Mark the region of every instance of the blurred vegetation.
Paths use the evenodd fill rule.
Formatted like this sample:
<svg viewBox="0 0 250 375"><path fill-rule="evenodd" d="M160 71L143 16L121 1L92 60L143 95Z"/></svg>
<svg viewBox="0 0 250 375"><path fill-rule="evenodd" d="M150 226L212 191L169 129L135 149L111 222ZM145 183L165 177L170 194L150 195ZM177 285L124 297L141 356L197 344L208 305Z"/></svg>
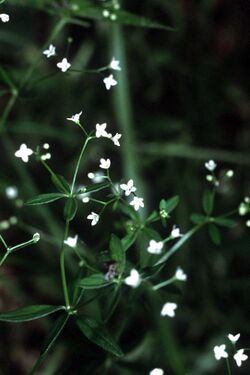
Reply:
<svg viewBox="0 0 250 375"><path fill-rule="evenodd" d="M0 6L2 11L10 14L10 23L0 25L0 109L1 113L0 194L0 222L16 215L18 223L2 233L10 244L26 240L29 233L40 232L44 240L33 249L29 248L11 259L0 272L0 310L4 311L34 303L61 303L62 299L58 265L58 246L62 233L62 206L58 205L35 208L20 206L5 197L6 186L18 186L20 199L24 201L37 194L52 191L54 187L38 163L23 164L13 155L23 141L33 148L47 141L51 146L53 168L59 173L70 178L82 141L73 124L64 119L82 110L84 123L89 130L97 123L107 122L112 130L123 133L121 152L117 153L105 143L91 148L80 175L82 185L87 184L87 173L95 168L97 160L107 154L112 158L114 179L135 178L147 203L146 208L148 212L158 206L160 198L180 195L180 204L171 218L171 227L175 222L184 234L191 227L190 214L202 211L202 193L207 186L204 162L210 159L216 160L220 171L230 168L236 172L234 178L220 185L216 199L216 213L225 212L236 208L250 190L249 168L250 164L250 145L249 28L250 6L248 0L201 0L196 2L185 0L123 1L121 5L127 13L118 14L116 21L105 20L101 14L106 1L83 1L9 0ZM123 302L112 319L110 328L126 354L125 359L113 362L103 351L79 335L75 328L69 325L45 364L41 374L148 374L153 367L162 367L170 375L206 375L227 373L222 363L214 360L212 346L223 343L226 333L241 332L241 347L248 347L250 342L249 303L249 286L250 236L243 219L237 219L238 225L232 229L221 228L221 243L217 246L212 243L205 229L195 235L175 257L171 258L161 277L170 278L179 264L188 275L188 280L183 286L165 290L158 299L142 290L124 291ZM27 374L38 354L46 333L50 328L53 318L19 325L0 324L0 374ZM122 71L117 75L118 85L110 92L106 91L102 81L104 75L83 73L62 74L55 66L55 59L47 59L41 53L51 40L57 46L57 61L66 55L75 69L92 69L107 65L113 56L120 60ZM117 229L108 214L92 232L85 218L87 211L84 207L71 228L80 236L84 246L95 254L105 249L111 231ZM178 299L178 313L173 320L159 318L159 307L168 298ZM104 294L102 302L90 304L88 313L98 316L107 299ZM239 369L233 368L233 374L249 374L249 363ZM68 256L68 272L74 273L75 260ZM79 5L72 12L72 4Z"/></svg>

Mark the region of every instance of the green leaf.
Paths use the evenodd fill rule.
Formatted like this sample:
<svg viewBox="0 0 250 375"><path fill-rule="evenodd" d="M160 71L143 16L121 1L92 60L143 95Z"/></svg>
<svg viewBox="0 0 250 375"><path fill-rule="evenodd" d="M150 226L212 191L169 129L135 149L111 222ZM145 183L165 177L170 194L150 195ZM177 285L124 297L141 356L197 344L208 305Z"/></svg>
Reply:
<svg viewBox="0 0 250 375"><path fill-rule="evenodd" d="M179 202L179 197L177 196L175 196L167 200L163 199L160 202L160 207L159 205L160 210L164 210L168 214L175 209Z"/></svg>
<svg viewBox="0 0 250 375"><path fill-rule="evenodd" d="M33 198L28 200L26 203L26 205L38 205L47 204L57 200L61 199L65 197L65 194L59 193L49 193L45 194L37 195L37 196Z"/></svg>
<svg viewBox="0 0 250 375"><path fill-rule="evenodd" d="M35 374L37 370L40 366L44 360L50 350L51 350L60 334L65 326L69 318L69 314L64 314L59 317L54 324L47 337L41 349L40 355L32 369L30 373L30 375L31 375Z"/></svg>
<svg viewBox="0 0 250 375"><path fill-rule="evenodd" d="M111 236L110 245L110 251L111 257L118 265L117 269L120 274L122 274L124 271L126 262L125 251L123 247L122 242L116 235L112 234Z"/></svg>
<svg viewBox="0 0 250 375"><path fill-rule="evenodd" d="M219 225L222 226L232 228L236 226L237 224L238 223L234 220L226 218L222 218L219 217L215 218L214 217L214 222Z"/></svg>
<svg viewBox="0 0 250 375"><path fill-rule="evenodd" d="M201 224L206 222L207 220L206 216L199 214L194 213L192 214L191 214L190 218L193 223L197 224Z"/></svg>
<svg viewBox="0 0 250 375"><path fill-rule="evenodd" d="M71 189L69 184L63 176L57 174L53 174L51 177L51 179L54 184L61 193L66 193L66 194L70 193Z"/></svg>
<svg viewBox="0 0 250 375"><path fill-rule="evenodd" d="M133 244L136 240L138 235L138 231L136 230L137 231L133 231L133 232L128 234L121 240L124 251L127 251Z"/></svg>
<svg viewBox="0 0 250 375"><path fill-rule="evenodd" d="M131 218L134 222L134 223L138 223L140 220L140 218L138 212L135 211L132 207L127 205L120 202L119 205L119 209L126 215Z"/></svg>
<svg viewBox="0 0 250 375"><path fill-rule="evenodd" d="M79 190L77 193L78 194L91 193L99 191L110 186L110 183L104 182L102 183L98 183L90 185L87 186Z"/></svg>
<svg viewBox="0 0 250 375"><path fill-rule="evenodd" d="M64 208L64 217L65 219L70 221L73 220L76 214L78 206L76 198L70 197L67 201Z"/></svg>
<svg viewBox="0 0 250 375"><path fill-rule="evenodd" d="M147 223L149 223L157 221L159 218L159 214L155 209L149 216L146 220Z"/></svg>
<svg viewBox="0 0 250 375"><path fill-rule="evenodd" d="M211 215L213 210L214 204L214 193L210 190L205 190L202 201L204 212L209 216Z"/></svg>
<svg viewBox="0 0 250 375"><path fill-rule="evenodd" d="M209 224L208 229L209 234L211 239L214 243L214 244L219 245L221 242L221 238L219 230L214 224Z"/></svg>
<svg viewBox="0 0 250 375"><path fill-rule="evenodd" d="M156 241L162 241L162 239L159 233L155 230L151 228L144 227L142 231L144 232L147 237L147 238L151 240L152 239Z"/></svg>
<svg viewBox="0 0 250 375"><path fill-rule="evenodd" d="M77 324L82 333L92 342L99 346L103 349L113 354L118 357L124 356L123 355L123 353L118 345L111 336L103 325L99 323L95 320L91 318L81 317L77 320Z"/></svg>
<svg viewBox="0 0 250 375"><path fill-rule="evenodd" d="M80 288L89 289L96 289L105 287L111 284L111 282L106 280L103 273L97 273L96 274L92 274L91 276L83 278L79 280L78 285Z"/></svg>
<svg viewBox="0 0 250 375"><path fill-rule="evenodd" d="M0 314L0 321L2 321L16 323L22 322L29 321L41 318L54 313L55 312L64 309L64 307L63 306L43 305L32 305L30 306L29 306L10 311L10 312Z"/></svg>

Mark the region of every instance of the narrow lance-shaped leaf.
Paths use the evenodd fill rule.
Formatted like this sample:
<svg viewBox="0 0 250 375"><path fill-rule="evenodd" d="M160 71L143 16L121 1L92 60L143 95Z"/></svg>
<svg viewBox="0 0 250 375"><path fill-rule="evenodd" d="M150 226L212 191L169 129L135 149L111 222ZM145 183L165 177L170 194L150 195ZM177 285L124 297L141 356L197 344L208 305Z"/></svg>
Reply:
<svg viewBox="0 0 250 375"><path fill-rule="evenodd" d="M125 256L125 252L121 241L116 235L112 234L111 236L110 245L110 251L111 257L118 265L117 270L118 268L118 272L122 274L125 268L126 259Z"/></svg>
<svg viewBox="0 0 250 375"><path fill-rule="evenodd" d="M137 229L136 231L132 231L134 232L128 234L121 240L122 242L123 249L126 251L133 245L137 238L139 232L138 231Z"/></svg>
<svg viewBox="0 0 250 375"><path fill-rule="evenodd" d="M113 354L118 357L119 357L123 356L123 352L104 326L93 319L91 318L81 317L77 320L77 324L82 333L92 342L99 346L106 351L107 351Z"/></svg>
<svg viewBox="0 0 250 375"><path fill-rule="evenodd" d="M219 245L221 242L221 238L219 229L213 224L209 224L208 229L209 234L211 239L214 243L214 244Z"/></svg>
<svg viewBox="0 0 250 375"><path fill-rule="evenodd" d="M64 307L62 306L44 305L33 305L21 308L10 311L9 312L0 314L0 321L2 321L16 323L35 320L46 316L52 314L57 311L64 309Z"/></svg>
<svg viewBox="0 0 250 375"><path fill-rule="evenodd" d="M63 198L65 197L65 194L59 193L48 193L46 194L42 194L30 199L26 202L26 205L41 205L50 203Z"/></svg>
<svg viewBox="0 0 250 375"><path fill-rule="evenodd" d="M69 319L69 315L68 314L64 314L59 317L54 324L47 337L41 349L40 355L33 367L29 375L31 375L35 374L37 370L40 366L44 360L47 355L54 345L58 337L62 331L66 324L68 319Z"/></svg>
<svg viewBox="0 0 250 375"><path fill-rule="evenodd" d="M74 219L75 216L77 211L77 207L78 207L76 198L71 197L69 198L68 198L64 208L64 217L65 219L70 221Z"/></svg>
<svg viewBox="0 0 250 375"><path fill-rule="evenodd" d="M175 209L179 202L179 197L177 196L175 196L167 200L163 199L160 202L160 207L159 205L160 210L164 210L168 214Z"/></svg>
<svg viewBox="0 0 250 375"><path fill-rule="evenodd" d="M70 186L69 184L64 177L58 174L53 174L51 177L51 179L54 184L61 193L66 193L66 194L70 193Z"/></svg>
<svg viewBox="0 0 250 375"><path fill-rule="evenodd" d="M110 186L110 183L104 182L102 183L98 183L86 186L78 191L77 194L83 194L92 192L96 192L104 189Z"/></svg>
<svg viewBox="0 0 250 375"><path fill-rule="evenodd" d="M214 202L214 193L212 191L208 190L206 190L203 195L202 204L203 204L203 208L205 212L207 215L211 215L213 210Z"/></svg>
<svg viewBox="0 0 250 375"><path fill-rule="evenodd" d="M105 278L104 274L100 273L95 273L97 274L92 274L91 276L83 278L79 280L78 285L80 288L89 289L96 289L105 287L111 284L111 282L107 281Z"/></svg>

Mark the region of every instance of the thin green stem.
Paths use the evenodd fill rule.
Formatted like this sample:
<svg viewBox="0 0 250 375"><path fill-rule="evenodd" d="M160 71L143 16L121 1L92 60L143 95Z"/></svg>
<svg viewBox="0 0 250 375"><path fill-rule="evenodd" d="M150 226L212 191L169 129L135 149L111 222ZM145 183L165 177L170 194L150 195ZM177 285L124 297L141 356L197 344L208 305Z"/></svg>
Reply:
<svg viewBox="0 0 250 375"><path fill-rule="evenodd" d="M230 367L229 361L227 357L226 359L226 363L227 367L228 375L232 375L232 373Z"/></svg>
<svg viewBox="0 0 250 375"><path fill-rule="evenodd" d="M2 258L0 262L0 265L1 267L9 255L10 253L10 252L8 249Z"/></svg>
<svg viewBox="0 0 250 375"><path fill-rule="evenodd" d="M88 143L92 138L93 137L88 137L85 141L80 153L76 166L74 173L72 182L71 187L71 195L73 195L75 186L76 180L80 166L83 155Z"/></svg>
<svg viewBox="0 0 250 375"><path fill-rule="evenodd" d="M4 130L4 126L10 114L18 96L18 92L15 88L14 90L13 88L12 93L2 115L0 123L0 133Z"/></svg>
<svg viewBox="0 0 250 375"><path fill-rule="evenodd" d="M173 276L173 277L167 280L152 287L152 289L156 291L157 290L173 283L177 280L175 276Z"/></svg>
<svg viewBox="0 0 250 375"><path fill-rule="evenodd" d="M0 240L3 244L6 250L8 250L8 246L3 237L0 235Z"/></svg>
<svg viewBox="0 0 250 375"><path fill-rule="evenodd" d="M66 277L65 264L65 246L64 241L67 239L69 230L69 220L66 220L65 228L64 233L63 239L61 247L60 260L60 264L61 278L64 296L66 306L66 310L70 308L70 303L68 289L67 281Z"/></svg>

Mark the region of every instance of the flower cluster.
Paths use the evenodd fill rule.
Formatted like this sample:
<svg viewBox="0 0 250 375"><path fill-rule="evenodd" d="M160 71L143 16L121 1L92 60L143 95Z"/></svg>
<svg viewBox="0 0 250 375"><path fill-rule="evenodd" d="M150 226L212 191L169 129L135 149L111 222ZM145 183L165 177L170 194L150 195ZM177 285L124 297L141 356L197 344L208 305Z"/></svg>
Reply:
<svg viewBox="0 0 250 375"><path fill-rule="evenodd" d="M231 334L228 334L227 336L231 343L232 343L235 350L235 355L234 353L233 357L238 367L239 367L243 364L241 363L245 361L249 358L248 357L244 352L244 349L240 349L236 350L235 347L236 342L237 342L240 337L240 335L239 333L235 335ZM214 347L214 355L216 360L219 360L223 358L226 359L230 356L226 350L226 345L224 344L217 346Z"/></svg>

